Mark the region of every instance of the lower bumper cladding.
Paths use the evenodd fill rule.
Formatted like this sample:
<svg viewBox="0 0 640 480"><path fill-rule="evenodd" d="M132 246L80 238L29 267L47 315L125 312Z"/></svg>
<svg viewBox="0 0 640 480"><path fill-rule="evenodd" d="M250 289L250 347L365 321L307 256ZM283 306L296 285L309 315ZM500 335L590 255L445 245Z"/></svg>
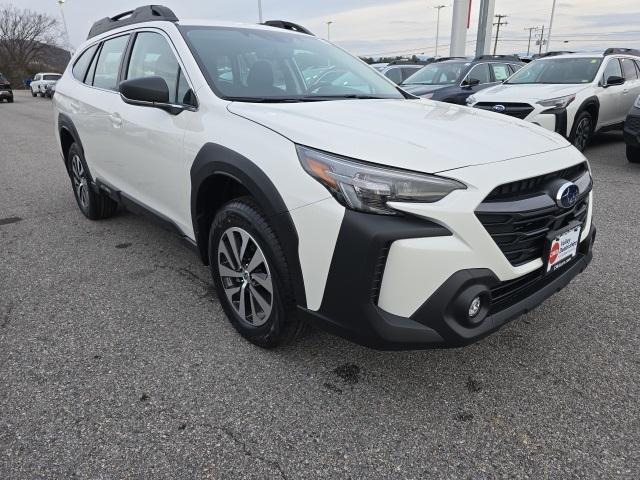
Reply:
<svg viewBox="0 0 640 480"><path fill-rule="evenodd" d="M300 315L312 324L365 346L382 350L399 350L460 347L471 344L494 332L510 321L534 309L548 298L562 289L575 277L586 269L592 259L592 249L596 234L593 226L587 238L580 243L576 258L560 270L545 276L542 269L511 281L501 282L489 269L470 269L456 272L409 318L395 316L377 307L371 299L337 298L324 303L318 312L299 308ZM480 308L474 309L475 314L470 318L470 306L476 299L480 300ZM330 308L330 303L342 303L341 310Z"/></svg>

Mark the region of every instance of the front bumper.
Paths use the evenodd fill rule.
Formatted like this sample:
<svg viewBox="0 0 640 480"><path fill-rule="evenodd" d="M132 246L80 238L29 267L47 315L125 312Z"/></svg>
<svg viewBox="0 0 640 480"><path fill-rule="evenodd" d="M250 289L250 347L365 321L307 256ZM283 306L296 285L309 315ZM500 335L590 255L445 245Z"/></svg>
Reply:
<svg viewBox="0 0 640 480"><path fill-rule="evenodd" d="M470 269L457 271L409 318L395 315L385 311L375 304L375 262L373 272L366 267L370 262L351 258L347 268L332 269L331 278L336 283L328 285L320 311L313 311L299 307L300 316L315 326L365 346L381 350L398 350L459 347L471 344L494 332L510 321L534 309L548 298L562 289L587 268L592 259L592 249L596 234L593 226L587 236L580 244L577 257L559 271L547 276L536 272L515 280L502 283L490 269ZM498 304L487 308L484 319L478 326L470 325L467 321L467 311L470 301L481 292L488 292L489 300L493 294L501 296ZM375 240L370 247L371 252L378 251ZM433 224L424 228L439 228ZM374 279L373 290L371 281L372 273ZM362 231L363 235L373 233Z"/></svg>
<svg viewBox="0 0 640 480"><path fill-rule="evenodd" d="M640 148L640 108L634 107L630 112L625 122L623 130L624 139L626 144L633 147Z"/></svg>

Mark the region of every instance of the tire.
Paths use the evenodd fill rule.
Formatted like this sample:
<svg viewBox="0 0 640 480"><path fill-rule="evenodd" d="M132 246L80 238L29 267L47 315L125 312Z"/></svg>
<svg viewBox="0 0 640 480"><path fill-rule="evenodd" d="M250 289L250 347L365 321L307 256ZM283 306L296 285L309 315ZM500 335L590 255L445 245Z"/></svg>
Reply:
<svg viewBox="0 0 640 480"><path fill-rule="evenodd" d="M628 145L627 144L626 151L626 155L629 162L634 163L640 163L640 147L635 147Z"/></svg>
<svg viewBox="0 0 640 480"><path fill-rule="evenodd" d="M37 97L37 93L34 92L32 88L31 91L32 97Z"/></svg>
<svg viewBox="0 0 640 480"><path fill-rule="evenodd" d="M13 103L14 101L13 97L11 97L7 99L8 104L9 103Z"/></svg>
<svg viewBox="0 0 640 480"><path fill-rule="evenodd" d="M95 191L91 184L91 179L82 150L79 147L77 143L73 143L70 148L67 157L67 162L68 170L75 198L79 208L84 215L89 219L94 220L99 220L108 218L114 215L117 209L118 204L104 193Z"/></svg>
<svg viewBox="0 0 640 480"><path fill-rule="evenodd" d="M574 121L570 138L571 143L580 151L583 152L590 142L593 135L594 127L592 115L587 111L583 111L577 115Z"/></svg>
<svg viewBox="0 0 640 480"><path fill-rule="evenodd" d="M211 272L218 297L231 324L245 339L263 348L272 348L291 342L301 334L303 324L296 316L295 302L287 263L280 243L266 217L250 197L244 197L230 202L221 208L213 220L209 236L209 259ZM237 246L234 251L231 241Z"/></svg>

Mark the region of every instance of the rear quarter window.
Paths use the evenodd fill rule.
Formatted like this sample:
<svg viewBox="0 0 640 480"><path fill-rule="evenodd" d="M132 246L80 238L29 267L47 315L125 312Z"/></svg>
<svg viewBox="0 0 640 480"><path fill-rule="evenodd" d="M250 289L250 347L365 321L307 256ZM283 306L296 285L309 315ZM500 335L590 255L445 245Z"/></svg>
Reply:
<svg viewBox="0 0 640 480"><path fill-rule="evenodd" d="M76 61L73 67L72 72L75 78L84 83L88 68L99 45L94 45L83 52Z"/></svg>

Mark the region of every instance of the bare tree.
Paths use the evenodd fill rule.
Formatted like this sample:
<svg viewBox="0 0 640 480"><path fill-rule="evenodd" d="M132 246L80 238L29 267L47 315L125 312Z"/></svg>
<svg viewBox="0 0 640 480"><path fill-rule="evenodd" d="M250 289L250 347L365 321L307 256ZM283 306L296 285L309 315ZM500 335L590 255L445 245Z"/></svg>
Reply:
<svg viewBox="0 0 640 480"><path fill-rule="evenodd" d="M58 20L50 15L36 12L28 9L19 9L11 5L2 5L0 9L0 65L10 77L16 78L29 72L32 65L43 62L43 52L50 46L56 46L61 36Z"/></svg>

